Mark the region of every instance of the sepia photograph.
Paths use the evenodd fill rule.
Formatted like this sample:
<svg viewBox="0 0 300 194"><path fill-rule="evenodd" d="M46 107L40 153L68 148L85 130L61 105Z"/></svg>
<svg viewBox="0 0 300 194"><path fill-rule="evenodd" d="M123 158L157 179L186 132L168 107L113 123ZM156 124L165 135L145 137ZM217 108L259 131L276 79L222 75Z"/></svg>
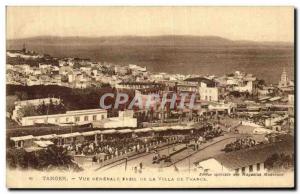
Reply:
<svg viewBox="0 0 300 194"><path fill-rule="evenodd" d="M8 188L24 189L29 188L84 188L105 189L128 188L189 188L198 189L217 188L221 189L262 188L295 188L295 94L295 53L294 39L295 8L290 6L263 7L253 6L242 7L192 6L6 6L6 85L6 184Z"/></svg>

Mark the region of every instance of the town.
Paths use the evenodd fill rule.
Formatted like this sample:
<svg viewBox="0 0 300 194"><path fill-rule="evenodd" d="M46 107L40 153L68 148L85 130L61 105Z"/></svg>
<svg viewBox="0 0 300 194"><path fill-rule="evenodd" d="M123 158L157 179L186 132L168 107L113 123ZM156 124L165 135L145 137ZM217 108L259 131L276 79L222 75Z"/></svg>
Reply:
<svg viewBox="0 0 300 194"><path fill-rule="evenodd" d="M274 170L293 170L294 152L294 82L289 78L284 68L277 84L269 84L249 73L237 70L229 74L220 76L214 75L197 75L171 74L163 72L157 73L148 71L146 67L134 64L117 64L106 62L100 62L79 58L58 58L28 50L25 44L21 50L7 50L6 80L7 88L7 155L8 165L13 168L20 167L25 169L50 170L55 169L81 171L81 170L106 171L123 169L135 173L142 173L146 171L173 171L205 173L216 172L250 173L267 172ZM140 104L131 104L130 100L138 98ZM101 97L106 95L104 106L100 105ZM121 99L120 94L126 94L127 101ZM156 99L147 104L152 97Z"/></svg>

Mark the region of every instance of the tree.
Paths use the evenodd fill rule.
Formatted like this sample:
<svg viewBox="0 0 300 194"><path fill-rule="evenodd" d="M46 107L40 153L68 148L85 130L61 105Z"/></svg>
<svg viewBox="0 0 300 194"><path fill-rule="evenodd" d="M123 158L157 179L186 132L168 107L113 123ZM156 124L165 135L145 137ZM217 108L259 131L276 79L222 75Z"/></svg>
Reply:
<svg viewBox="0 0 300 194"><path fill-rule="evenodd" d="M37 111L40 115L44 115L47 114L47 106L46 106L44 101L43 100L42 104L41 104L37 107Z"/></svg>
<svg viewBox="0 0 300 194"><path fill-rule="evenodd" d="M237 91L231 91L229 94L229 95L234 97L237 98L241 97L241 93Z"/></svg>
<svg viewBox="0 0 300 194"><path fill-rule="evenodd" d="M6 99L6 106L7 112L12 112L14 110L15 106L15 102L19 100L17 96L13 95L9 96L7 96Z"/></svg>
<svg viewBox="0 0 300 194"><path fill-rule="evenodd" d="M265 80L261 79L259 79L257 83L257 87L260 89L262 89L265 84Z"/></svg>
<svg viewBox="0 0 300 194"><path fill-rule="evenodd" d="M53 170L55 169L66 170L81 171L82 169L73 161L73 157L69 155L68 154L66 149L53 145L45 149L40 150L33 152L27 152L23 149L15 149L15 148L7 150L7 163L8 167L13 168L18 168L27 169L29 168L39 170Z"/></svg>
<svg viewBox="0 0 300 194"><path fill-rule="evenodd" d="M28 98L28 96L26 92L22 91L17 91L16 90L15 95L17 95L17 97L21 100L27 100Z"/></svg>
<svg viewBox="0 0 300 194"><path fill-rule="evenodd" d="M56 104L56 107L57 113L62 113L66 112L66 109L64 105L60 102L57 106Z"/></svg>
<svg viewBox="0 0 300 194"><path fill-rule="evenodd" d="M63 170L67 170L71 169L75 171L78 171L83 170L74 162L73 161L73 157L69 155L68 156L67 150L61 147L58 147L54 145L50 146L46 149L40 150L40 151L36 153L37 162L38 164L36 168L36 169L41 170L49 170L56 169L58 168Z"/></svg>
<svg viewBox="0 0 300 194"><path fill-rule="evenodd" d="M24 107L20 110L19 114L21 115L18 115L22 117L31 116L35 116L39 115L35 107L36 106L30 105L25 105L27 106L22 106Z"/></svg>
<svg viewBox="0 0 300 194"><path fill-rule="evenodd" d="M292 168L294 165L293 158L289 155L287 155L283 153L280 154L276 153L266 159L264 165L265 163L265 168L269 170L275 171L286 170Z"/></svg>
<svg viewBox="0 0 300 194"><path fill-rule="evenodd" d="M26 153L24 149L16 149L12 148L14 149L7 149L7 155L6 153L7 161L7 166L10 168L16 168L18 167L24 169L28 167L28 162L26 160Z"/></svg>
<svg viewBox="0 0 300 194"><path fill-rule="evenodd" d="M50 114L55 114L56 112L55 106L51 98L50 97L50 101L48 107L47 113Z"/></svg>

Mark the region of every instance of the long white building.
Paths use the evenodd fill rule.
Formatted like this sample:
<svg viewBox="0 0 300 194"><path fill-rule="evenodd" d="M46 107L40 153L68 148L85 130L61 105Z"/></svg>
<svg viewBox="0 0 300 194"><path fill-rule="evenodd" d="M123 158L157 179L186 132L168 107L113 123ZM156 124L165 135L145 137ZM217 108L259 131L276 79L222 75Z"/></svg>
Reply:
<svg viewBox="0 0 300 194"><path fill-rule="evenodd" d="M281 141L283 142L278 142L266 144L257 145L251 148L238 150L239 151L234 151L227 153L220 154L208 159L200 161L195 163L198 168L205 170L211 173L216 172L220 173L221 172L231 172L240 174L247 173L253 173L266 172L265 163L266 159L270 157L274 154L279 154L283 153L289 155L293 155L293 142L285 141Z"/></svg>
<svg viewBox="0 0 300 194"><path fill-rule="evenodd" d="M86 110L67 111L65 114L42 115L38 116L33 116L23 117L21 120L21 125L24 126L29 126L37 124L47 124L62 125L75 124L79 125L91 123L96 121L100 121L106 119L107 117L107 110L101 109L88 109Z"/></svg>

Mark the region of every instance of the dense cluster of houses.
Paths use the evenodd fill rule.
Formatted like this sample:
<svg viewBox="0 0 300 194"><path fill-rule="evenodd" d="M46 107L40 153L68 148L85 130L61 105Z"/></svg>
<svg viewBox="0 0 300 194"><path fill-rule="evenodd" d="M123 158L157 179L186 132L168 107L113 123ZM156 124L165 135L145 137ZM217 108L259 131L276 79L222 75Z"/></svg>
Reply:
<svg viewBox="0 0 300 194"><path fill-rule="evenodd" d="M56 65L39 63L37 67L29 64L7 64L7 84L36 85L55 85L76 88L84 88L101 86L101 84L109 84L114 87L119 91L128 90L134 91L136 95L142 95L145 99L148 95L159 94L162 96L167 93L193 93L197 95L194 103L198 104L200 108L196 110L171 110L175 114L180 114L192 112L199 115L208 114L225 113L229 114L233 113L253 115L272 111L273 115L265 115L264 119L257 122L268 128L278 125L284 120L293 120L294 104L294 88L293 81L288 80L286 71L284 70L277 86L263 84L253 75L238 71L222 76L208 76L188 75L161 73L149 73L145 67L132 64L127 65L117 65L109 63L93 62L89 59L71 58L66 58L60 59L52 58L58 61ZM95 117L98 113L92 113L81 119L77 118L78 111L67 111L67 113L55 115L44 115L17 119L22 126L32 125L36 123L44 123L45 119L49 123L58 125L72 122L79 123L102 120L106 118L106 116ZM46 57L30 51L27 51L25 47L21 50L7 50L7 57L12 58L29 60L34 60ZM157 114L159 119L165 119L172 114L167 110L160 110ZM144 109L135 114L148 114L149 110ZM89 110L80 110L81 114L88 114ZM248 98L240 100L237 96L247 96ZM21 105L17 105L15 110L19 110ZM97 110L101 114L105 114L103 110Z"/></svg>
<svg viewBox="0 0 300 194"><path fill-rule="evenodd" d="M83 142L87 139L102 140L107 136L119 134L126 134L133 137L140 133L154 133L169 130L191 131L193 127L188 124L200 122L205 118L213 118L220 119L219 116L227 116L240 122L233 128L228 128L228 131L235 130L239 132L240 128L249 128L253 134L268 134L275 132L290 131L294 130L294 86L293 81L289 80L284 69L277 85L268 85L257 79L254 75L238 71L222 76L209 76L189 75L148 72L146 68L134 64L120 65L104 62L94 62L88 59L74 58L51 58L56 64L43 63L45 56L29 51L25 47L21 50L7 50L8 61L23 61L25 64L7 64L7 84L31 86L36 85L54 85L80 89L94 87L102 87L105 83L115 88L117 92L133 91L134 95L145 101L155 93L160 98L149 107L118 110L118 116L108 116L108 110L100 108L96 109L74 110L56 114L28 115L21 114L26 106L38 107L42 104L47 107L51 104L62 104L61 100L57 98L44 98L16 101L10 117L21 126L49 125L54 126L70 126L87 125L91 126L92 131L61 134L51 134L40 136L29 135L25 136L11 137L10 140L14 142L15 148L44 148L53 144L54 140L58 140L58 145L77 143ZM273 150L291 151L290 147L285 150L286 146L281 146L270 144L256 148L223 154L197 163L202 168L225 172L256 172L264 170L264 162ZM168 103L161 107L163 95L171 96L177 93L175 101L176 105L172 110ZM41 61L35 66L25 61ZM178 110L179 101L183 103L185 108ZM191 98L196 106L190 108ZM187 94L182 101L182 93ZM137 124L142 122L142 128ZM256 158L251 158L255 152ZM240 157L244 160L236 160Z"/></svg>
<svg viewBox="0 0 300 194"><path fill-rule="evenodd" d="M127 66L123 66L105 62L94 62L88 59L76 58L64 58L60 59L56 58L50 58L57 63L53 64L44 62L45 57L49 58L49 56L39 55L31 51L27 51L25 47L21 50L7 50L7 84L22 85L30 86L37 85L55 85L76 88L98 87L104 84L109 84L114 87L116 84L125 80L137 80L147 78L147 73L146 68L131 64ZM32 65L31 61L38 61Z"/></svg>

